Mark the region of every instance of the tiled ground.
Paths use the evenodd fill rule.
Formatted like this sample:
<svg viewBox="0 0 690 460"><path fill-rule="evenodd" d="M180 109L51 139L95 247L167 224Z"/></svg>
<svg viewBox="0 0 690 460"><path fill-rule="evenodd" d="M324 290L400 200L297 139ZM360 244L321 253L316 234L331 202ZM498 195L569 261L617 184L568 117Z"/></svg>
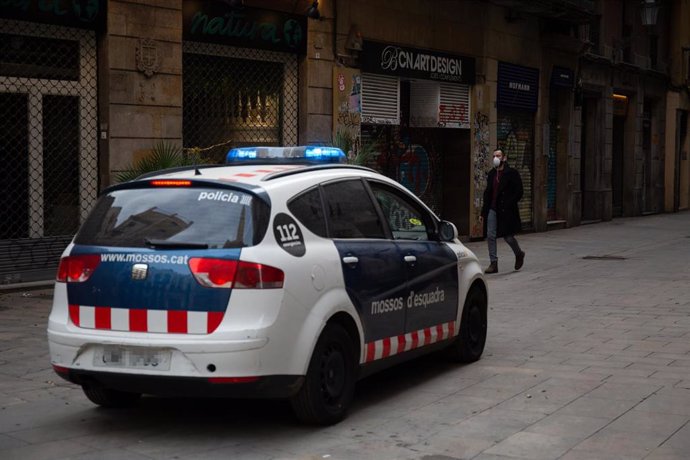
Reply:
<svg viewBox="0 0 690 460"><path fill-rule="evenodd" d="M445 460L462 458L491 459L690 459L690 213L627 219L564 230L518 237L528 256L521 272L512 272L513 261L506 244L499 245L499 274L490 277L490 335L483 360L469 366L455 366L436 355L404 365L360 382L351 416L334 427L317 428L298 426L285 402L188 400L145 398L138 408L115 411L94 408L77 388L59 380L49 369L45 333L51 290L38 290L0 294L0 458L5 459L275 459L408 459ZM487 253L483 242L468 244L486 264ZM622 256L623 260L582 259L584 256Z"/></svg>

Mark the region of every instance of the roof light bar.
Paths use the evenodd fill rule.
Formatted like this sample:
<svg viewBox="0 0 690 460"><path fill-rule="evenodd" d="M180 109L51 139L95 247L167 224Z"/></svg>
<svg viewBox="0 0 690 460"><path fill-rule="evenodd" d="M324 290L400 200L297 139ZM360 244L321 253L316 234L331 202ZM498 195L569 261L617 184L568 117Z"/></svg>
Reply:
<svg viewBox="0 0 690 460"><path fill-rule="evenodd" d="M346 163L346 157L343 151L339 148L327 146L300 146L296 147L244 147L231 149L226 156L226 164L256 163L281 164L311 164L334 163Z"/></svg>

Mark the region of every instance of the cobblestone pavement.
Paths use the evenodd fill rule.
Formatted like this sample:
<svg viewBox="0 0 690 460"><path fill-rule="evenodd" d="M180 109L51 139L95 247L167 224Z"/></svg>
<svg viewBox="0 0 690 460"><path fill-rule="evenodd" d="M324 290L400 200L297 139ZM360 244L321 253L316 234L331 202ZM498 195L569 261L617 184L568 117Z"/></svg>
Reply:
<svg viewBox="0 0 690 460"><path fill-rule="evenodd" d="M60 380L49 368L45 329L51 301L51 289L0 294L0 457L4 459L290 459L399 459L447 460L459 458L494 459L685 459L690 458L690 212L622 220L518 237L527 255L524 269L514 273L512 255L504 242L499 244L499 274L490 277L490 318L488 347L481 362L464 366L451 365L440 356L427 357L395 368L360 382L350 417L336 426L325 428L304 427L294 421L287 403L271 401L194 400L144 398L138 407L125 410L103 410L91 405L77 388ZM479 241L468 245L487 263L486 245Z"/></svg>

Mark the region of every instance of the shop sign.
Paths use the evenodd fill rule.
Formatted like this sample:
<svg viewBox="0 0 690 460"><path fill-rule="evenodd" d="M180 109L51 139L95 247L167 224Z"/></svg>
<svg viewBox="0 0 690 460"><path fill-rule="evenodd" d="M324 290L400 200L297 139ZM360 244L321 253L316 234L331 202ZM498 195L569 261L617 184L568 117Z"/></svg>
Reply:
<svg viewBox="0 0 690 460"><path fill-rule="evenodd" d="M249 48L256 48L291 53L306 54L307 28L307 17L277 11L252 8L241 5L234 8L225 2L205 0L184 0L183 5L183 40L207 42Z"/></svg>
<svg viewBox="0 0 690 460"><path fill-rule="evenodd" d="M554 66L552 70L551 79L551 87L558 87L570 89L574 88L574 74L573 70L564 67Z"/></svg>
<svg viewBox="0 0 690 460"><path fill-rule="evenodd" d="M89 29L100 29L105 26L107 10L107 0L88 0L84 1L66 0L0 0L0 18L11 19Z"/></svg>
<svg viewBox="0 0 690 460"><path fill-rule="evenodd" d="M521 110L531 112L536 112L538 103L539 75L539 69L526 67L502 62L498 62L498 69L497 98L497 105L499 109L508 109Z"/></svg>
<svg viewBox="0 0 690 460"><path fill-rule="evenodd" d="M366 72L403 77L471 84L475 83L475 62L474 58L435 51L408 47L364 40L363 50L360 56L362 71Z"/></svg>

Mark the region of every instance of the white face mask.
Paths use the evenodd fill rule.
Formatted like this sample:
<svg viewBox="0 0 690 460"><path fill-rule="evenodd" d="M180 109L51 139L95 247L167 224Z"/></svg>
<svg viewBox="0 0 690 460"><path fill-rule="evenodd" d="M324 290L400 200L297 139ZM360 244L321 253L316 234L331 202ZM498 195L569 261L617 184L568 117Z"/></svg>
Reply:
<svg viewBox="0 0 690 460"><path fill-rule="evenodd" d="M498 157L493 157L493 165L496 169L497 168L499 167L501 163L501 159Z"/></svg>

